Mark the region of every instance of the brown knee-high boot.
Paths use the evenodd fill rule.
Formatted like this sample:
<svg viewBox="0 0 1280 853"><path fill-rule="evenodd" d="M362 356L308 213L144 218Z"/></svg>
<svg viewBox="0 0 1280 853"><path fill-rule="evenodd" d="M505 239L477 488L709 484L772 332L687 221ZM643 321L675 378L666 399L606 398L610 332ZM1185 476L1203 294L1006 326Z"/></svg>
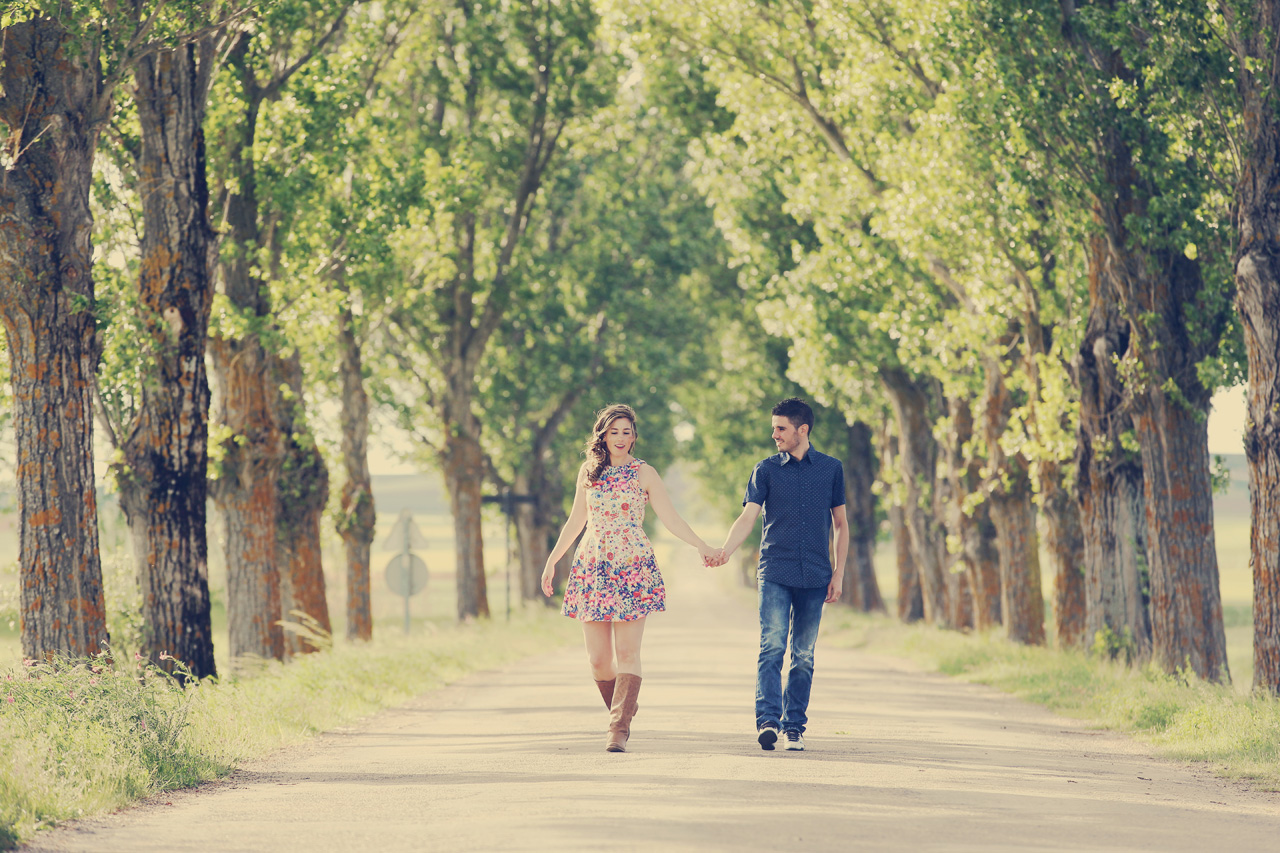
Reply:
<svg viewBox="0 0 1280 853"><path fill-rule="evenodd" d="M606 750L612 752L625 752L630 730L630 723L638 708L637 698L642 679L640 676L628 673L620 673L616 678Z"/></svg>
<svg viewBox="0 0 1280 853"><path fill-rule="evenodd" d="M604 701L606 709L611 709L615 687L616 677L614 679L604 680L595 680L595 683Z"/></svg>

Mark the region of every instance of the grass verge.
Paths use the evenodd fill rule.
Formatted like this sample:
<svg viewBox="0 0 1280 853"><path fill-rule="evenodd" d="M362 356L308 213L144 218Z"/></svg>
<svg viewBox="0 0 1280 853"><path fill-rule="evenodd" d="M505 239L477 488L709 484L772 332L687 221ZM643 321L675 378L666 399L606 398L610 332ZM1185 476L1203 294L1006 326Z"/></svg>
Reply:
<svg viewBox="0 0 1280 853"><path fill-rule="evenodd" d="M39 830L69 819L110 811L154 793L224 776L242 762L407 700L477 670L499 665L570 641L576 634L576 624L540 609L516 614L511 623L487 620L440 629L428 636L385 637L368 644L344 644L282 665L274 662L257 667L251 675L229 677L183 690L172 679L137 662L84 661L19 667L0 672L0 849L10 849Z"/></svg>
<svg viewBox="0 0 1280 853"><path fill-rule="evenodd" d="M1243 693L1226 686L1207 683L1189 675L1170 676L1151 667L1136 668L1076 652L1021 646L991 634L968 635L917 625L904 625L889 618L835 611L824 622L824 643L872 650L905 657L954 677L990 686L1100 727L1134 735L1168 758L1207 763L1225 777L1249 780L1265 790L1280 790L1280 702L1275 697Z"/></svg>

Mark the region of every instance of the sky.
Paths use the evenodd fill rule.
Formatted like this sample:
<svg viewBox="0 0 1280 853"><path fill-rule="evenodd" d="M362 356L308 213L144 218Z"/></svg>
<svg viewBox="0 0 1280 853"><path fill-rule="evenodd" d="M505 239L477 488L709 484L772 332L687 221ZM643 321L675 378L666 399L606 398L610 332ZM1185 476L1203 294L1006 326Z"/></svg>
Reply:
<svg viewBox="0 0 1280 853"><path fill-rule="evenodd" d="M1217 393L1213 398L1211 411L1208 422L1208 441L1210 453L1216 455L1243 454L1243 431L1246 418L1246 389L1243 384Z"/></svg>

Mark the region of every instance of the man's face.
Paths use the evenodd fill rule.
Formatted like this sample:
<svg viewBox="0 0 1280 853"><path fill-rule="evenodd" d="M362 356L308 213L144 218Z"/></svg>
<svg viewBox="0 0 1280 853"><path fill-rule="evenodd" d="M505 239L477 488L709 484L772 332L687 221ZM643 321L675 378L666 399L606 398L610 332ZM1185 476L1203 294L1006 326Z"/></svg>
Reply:
<svg viewBox="0 0 1280 853"><path fill-rule="evenodd" d="M798 447L807 431L807 427L802 431L797 429L787 417L781 416L772 416L772 437L778 450L785 453L790 453Z"/></svg>

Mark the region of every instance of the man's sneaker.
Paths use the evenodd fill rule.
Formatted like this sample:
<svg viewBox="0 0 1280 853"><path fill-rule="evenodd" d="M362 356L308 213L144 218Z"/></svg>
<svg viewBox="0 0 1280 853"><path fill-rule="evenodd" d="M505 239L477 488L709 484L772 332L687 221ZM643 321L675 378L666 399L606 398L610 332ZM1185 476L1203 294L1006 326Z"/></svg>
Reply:
<svg viewBox="0 0 1280 853"><path fill-rule="evenodd" d="M774 744L778 741L779 732L778 728L771 724L767 724L759 728L758 733L758 741L762 749L768 751L774 750Z"/></svg>
<svg viewBox="0 0 1280 853"><path fill-rule="evenodd" d="M800 751L804 751L804 744L802 734L797 731L786 731L784 736L785 738L785 744L784 749L789 750Z"/></svg>

